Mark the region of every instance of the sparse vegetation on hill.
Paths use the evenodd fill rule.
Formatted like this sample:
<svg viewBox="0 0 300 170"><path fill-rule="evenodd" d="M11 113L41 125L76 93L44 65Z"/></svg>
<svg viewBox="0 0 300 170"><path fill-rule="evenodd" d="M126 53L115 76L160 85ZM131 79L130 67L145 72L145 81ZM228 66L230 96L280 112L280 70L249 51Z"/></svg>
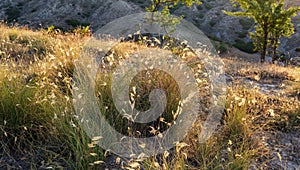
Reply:
<svg viewBox="0 0 300 170"><path fill-rule="evenodd" d="M300 83L300 67L281 67L273 65L251 64L241 60L232 59L228 57L224 57L226 76L231 77L228 81L226 106L223 119L218 129L206 143L198 143L199 135L201 131L201 120L197 121L185 139L177 144L175 148L161 155L138 161L117 159L111 160L111 153L103 150L94 143L100 139L90 139L79 125L72 103L71 87L74 62L78 57L85 42L90 38L89 34L52 32L48 30L32 31L25 28L11 28L1 24L0 29L0 155L0 169L44 169L48 168L57 169L96 169L118 167L130 169L231 169L268 168L300 166L293 159L299 160L300 156L291 154L297 152L297 143L299 138L300 108L299 95ZM293 150L283 149L277 152L273 151L276 143L264 140L265 134L275 134L279 133L296 134L293 139L296 146ZM276 86L277 93L269 93L270 89L266 84ZM277 140L275 135L270 135L270 140ZM289 146L285 142L277 145ZM121 51L129 49L119 47ZM107 104L114 105L111 100ZM268 160L273 159L274 165ZM142 102L139 104L148 105Z"/></svg>

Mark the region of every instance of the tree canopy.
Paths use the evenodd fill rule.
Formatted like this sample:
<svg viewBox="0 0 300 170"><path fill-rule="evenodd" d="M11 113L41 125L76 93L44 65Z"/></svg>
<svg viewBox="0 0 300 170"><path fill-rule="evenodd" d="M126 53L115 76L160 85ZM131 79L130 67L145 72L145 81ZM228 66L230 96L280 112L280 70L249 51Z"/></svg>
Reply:
<svg viewBox="0 0 300 170"><path fill-rule="evenodd" d="M285 0L231 0L233 6L239 6L243 11L233 12L223 11L227 14L233 16L243 16L248 17L254 19L256 24L255 28L255 32L249 33L254 42L256 48L261 54L261 62L264 62L267 54L273 55L273 59L275 57L277 49L280 43L280 38L284 36L288 37L294 33L294 29L293 24L291 21L291 17L296 15L300 11L300 7L290 7L286 9L284 7Z"/></svg>
<svg viewBox="0 0 300 170"><path fill-rule="evenodd" d="M170 12L170 10L180 3L188 7L190 7L194 4L200 4L202 3L198 0L150 0L152 1L151 6L146 8L147 11L152 13L152 19L151 17L152 22L156 22L161 24L164 28L166 32L171 32L175 30L174 26L179 23L183 16L182 16L178 18L172 16ZM160 13L159 17L155 17L155 15L157 12L161 12ZM167 26L168 28L170 30L167 30Z"/></svg>

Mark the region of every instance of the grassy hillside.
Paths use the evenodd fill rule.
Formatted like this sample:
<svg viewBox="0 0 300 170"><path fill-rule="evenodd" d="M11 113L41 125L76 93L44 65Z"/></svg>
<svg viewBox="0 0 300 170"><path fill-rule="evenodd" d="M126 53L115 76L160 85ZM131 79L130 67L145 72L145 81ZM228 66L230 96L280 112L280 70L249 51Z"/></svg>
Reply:
<svg viewBox="0 0 300 170"><path fill-rule="evenodd" d="M283 67L247 62L235 59L230 56L223 58L226 73L230 78L227 90L227 96L223 119L217 131L206 143L198 143L199 135L201 131L201 121L196 122L184 141L179 142L175 148L161 155L143 160L124 160L117 157L111 157L111 153L103 150L95 144L95 139L90 139L79 125L72 103L71 87L74 63L78 57L83 46L90 37L79 30L75 33L60 33L53 30L32 31L25 28L10 28L1 24L0 29L0 141L0 169L47 169L97 169L119 167L127 169L234 169L265 168L275 166L270 164L270 160L280 162L282 167L289 166L283 163L289 159L279 152L274 156L273 146L267 145L268 141L263 140L266 134L286 133L299 135L300 113L300 67ZM276 85L275 93L263 92L266 84ZM274 134L271 139L276 140ZM300 157L296 154L295 159Z"/></svg>

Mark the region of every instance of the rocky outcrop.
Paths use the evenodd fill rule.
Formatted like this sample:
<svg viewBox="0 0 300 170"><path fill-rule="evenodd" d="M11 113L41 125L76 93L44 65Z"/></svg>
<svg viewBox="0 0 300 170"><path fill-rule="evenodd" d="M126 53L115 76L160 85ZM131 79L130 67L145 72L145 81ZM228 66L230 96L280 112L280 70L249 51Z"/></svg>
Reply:
<svg viewBox="0 0 300 170"><path fill-rule="evenodd" d="M91 28L95 30L117 18L127 15L144 11L145 6L149 6L150 0L65 0L0 0L0 20L6 20L11 22L16 21L20 24L36 28L44 27L45 28L52 25L66 29L70 29L80 25L87 25L91 24ZM190 8L183 6L176 6L172 12L176 15L185 15L186 19L198 27L207 35L212 39L227 42L237 47L246 48L251 48L249 42L251 40L249 37L248 32L253 30L254 22L247 18L238 18L229 16L223 13L222 10L233 11L239 10L237 8L233 8L229 0L220 0L216 1L206 0L200 0L204 3L201 5L195 5ZM300 56L300 15L292 19L295 26L295 34L289 38L283 38L279 49L281 52L294 57ZM295 5L299 5L294 0L289 0L286 6Z"/></svg>
<svg viewBox="0 0 300 170"><path fill-rule="evenodd" d="M30 1L26 0L17 0L13 1L9 0L4 0L0 2L0 19L4 20L15 21L22 25L26 25L30 27L47 27L53 25L60 28L69 29L75 27L79 25L87 25L91 24L94 29L98 28L115 19L129 14L136 13L142 11L140 7L132 3L120 0L34 0Z"/></svg>

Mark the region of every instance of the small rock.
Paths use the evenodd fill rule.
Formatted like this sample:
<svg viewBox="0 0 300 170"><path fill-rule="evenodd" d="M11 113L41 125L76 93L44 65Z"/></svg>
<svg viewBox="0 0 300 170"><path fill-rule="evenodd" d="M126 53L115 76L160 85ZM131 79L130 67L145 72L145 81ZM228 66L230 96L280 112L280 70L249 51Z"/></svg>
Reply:
<svg viewBox="0 0 300 170"><path fill-rule="evenodd" d="M296 66L300 66L300 56L298 57L291 58L290 64L291 62L291 64Z"/></svg>

